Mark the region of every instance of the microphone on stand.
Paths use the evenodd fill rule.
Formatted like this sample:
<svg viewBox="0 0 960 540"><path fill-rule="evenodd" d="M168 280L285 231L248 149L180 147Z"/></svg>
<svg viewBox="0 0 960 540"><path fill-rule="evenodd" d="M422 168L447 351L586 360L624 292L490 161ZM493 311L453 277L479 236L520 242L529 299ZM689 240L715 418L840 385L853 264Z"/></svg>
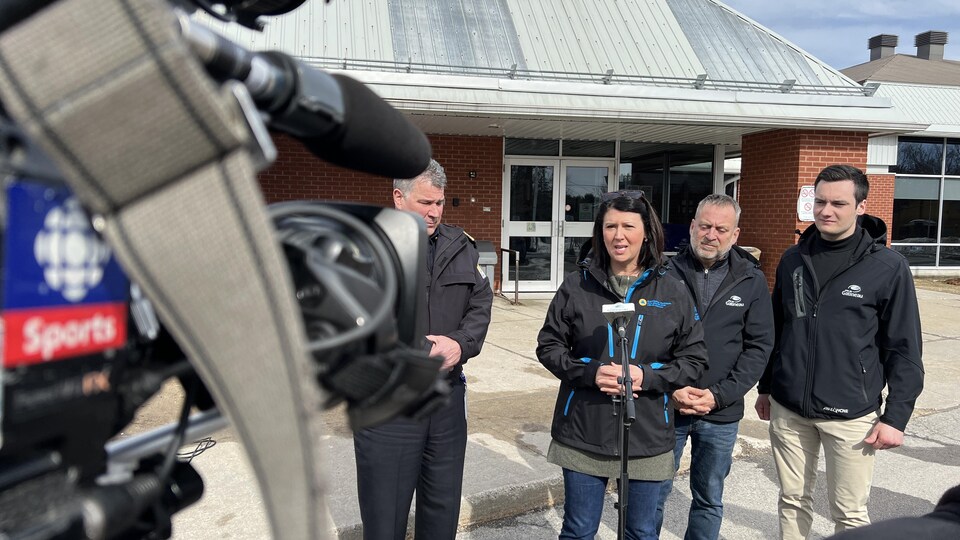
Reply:
<svg viewBox="0 0 960 540"><path fill-rule="evenodd" d="M602 312L605 318L616 330L617 334L621 340L625 338L626 334L626 325L632 315L635 311L635 306L631 303L618 302L618 303L602 305ZM619 415L619 407L621 400L621 396L617 395L611 397L615 406L613 412L614 417ZM621 358L621 364L627 363L626 358ZM621 349L621 357L626 352Z"/></svg>
<svg viewBox="0 0 960 540"><path fill-rule="evenodd" d="M624 338L626 330L625 327L627 323L632 316L636 309L634 303L628 303L618 302L618 303L602 305L602 312L605 318L616 330L619 337Z"/></svg>

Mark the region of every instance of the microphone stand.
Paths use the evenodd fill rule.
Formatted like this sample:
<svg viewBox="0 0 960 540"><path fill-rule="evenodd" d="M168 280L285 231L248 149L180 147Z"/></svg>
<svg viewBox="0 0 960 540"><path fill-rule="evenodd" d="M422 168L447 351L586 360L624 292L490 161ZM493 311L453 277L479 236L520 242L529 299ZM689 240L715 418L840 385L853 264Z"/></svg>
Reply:
<svg viewBox="0 0 960 540"><path fill-rule="evenodd" d="M626 325L627 319L619 317L616 322L622 371L619 381L624 387L624 394L618 401L618 411L621 421L621 428L619 432L618 445L620 453L620 476L618 486L618 500L615 506L618 510L618 540L624 540L628 505L629 483L628 466L629 434L630 428L636 417L635 406L629 360L627 353Z"/></svg>

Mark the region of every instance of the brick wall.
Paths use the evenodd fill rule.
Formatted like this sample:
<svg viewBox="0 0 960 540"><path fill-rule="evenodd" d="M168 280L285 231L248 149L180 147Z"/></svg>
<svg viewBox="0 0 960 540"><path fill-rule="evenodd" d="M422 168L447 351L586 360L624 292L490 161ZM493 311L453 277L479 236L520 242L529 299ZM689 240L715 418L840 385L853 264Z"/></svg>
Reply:
<svg viewBox="0 0 960 540"><path fill-rule="evenodd" d="M442 222L462 227L477 240L492 241L499 256L502 191L503 143L500 137L438 136L429 136L435 158L445 169L449 182L445 191L446 204ZM313 156L296 140L281 134L273 134L279 155L274 165L260 174L259 180L267 202L302 199L314 199L359 202L392 207L392 179L358 172L334 166Z"/></svg>
<svg viewBox="0 0 960 540"><path fill-rule="evenodd" d="M870 174L868 178L870 185L870 190L867 200L866 213L882 219L887 226L888 230L887 245L890 245L891 237L889 232L892 227L892 220L895 182L895 176L891 174L879 175Z"/></svg>
<svg viewBox="0 0 960 540"><path fill-rule="evenodd" d="M773 286L776 267L784 251L797 241L796 229L804 230L811 223L798 221L796 207L800 186L812 185L818 173L826 166L839 163L850 164L862 169L866 167L867 133L815 130L776 130L768 132L747 135L742 138L742 157L739 201L742 207L740 245L757 247L762 250L761 261L769 286ZM889 222L892 211L892 178L877 177L877 186L871 185L870 201L875 201L874 206L868 201L868 211Z"/></svg>

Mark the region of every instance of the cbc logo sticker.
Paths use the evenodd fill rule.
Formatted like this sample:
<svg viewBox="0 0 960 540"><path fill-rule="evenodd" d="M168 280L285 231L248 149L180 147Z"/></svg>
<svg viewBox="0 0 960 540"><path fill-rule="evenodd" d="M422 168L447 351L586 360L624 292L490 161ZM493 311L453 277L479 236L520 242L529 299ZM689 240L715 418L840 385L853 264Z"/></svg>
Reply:
<svg viewBox="0 0 960 540"><path fill-rule="evenodd" d="M71 302L79 302L94 288L100 283L103 277L104 267L110 257L110 250L97 236L91 228L88 220L75 198L70 198L61 206L56 207L49 211L44 220L44 227L37 235L34 242L34 257L44 271L44 280L51 289L59 291L65 299Z"/></svg>

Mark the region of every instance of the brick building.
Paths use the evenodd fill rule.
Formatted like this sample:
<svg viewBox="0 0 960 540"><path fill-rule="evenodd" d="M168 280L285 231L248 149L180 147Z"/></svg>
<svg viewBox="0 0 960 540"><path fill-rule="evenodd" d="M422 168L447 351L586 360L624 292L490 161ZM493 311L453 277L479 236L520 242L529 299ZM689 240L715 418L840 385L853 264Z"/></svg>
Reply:
<svg viewBox="0 0 960 540"><path fill-rule="evenodd" d="M698 201L711 192L736 194L743 207L740 244L758 247L769 279L781 254L810 222L799 197L824 165L846 162L871 171L872 190L867 211L892 223L895 176L886 169L871 169L868 148L875 138L925 130L930 124L907 116L872 85L863 85L826 65L764 27L715 0L404 0L384 3L308 3L292 13L272 21L261 35L225 26L227 36L254 49L281 49L314 65L358 78L412 119L430 138L435 156L448 171L446 222L462 226L477 238L518 253L520 292L552 292L575 263L580 244L589 236L600 194L613 189L644 189L667 227L668 251L682 245ZM332 167L312 157L294 139L278 137L279 161L260 176L269 201L299 198L347 200L390 205L390 181ZM515 270L499 264L496 277L505 292L513 291ZM740 175L725 174L724 160L741 157Z"/></svg>

